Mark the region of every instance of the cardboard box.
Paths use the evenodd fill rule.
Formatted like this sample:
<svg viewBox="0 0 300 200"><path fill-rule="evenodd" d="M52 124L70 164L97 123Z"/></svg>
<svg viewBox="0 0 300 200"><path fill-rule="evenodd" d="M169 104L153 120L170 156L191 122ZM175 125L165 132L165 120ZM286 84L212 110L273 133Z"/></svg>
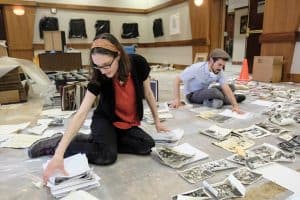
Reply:
<svg viewBox="0 0 300 200"><path fill-rule="evenodd" d="M283 56L256 56L254 57L253 70L253 80L257 81L266 82L270 82L274 83L279 82L281 81L283 64Z"/></svg>
<svg viewBox="0 0 300 200"><path fill-rule="evenodd" d="M8 91L0 91L0 104L3 104L16 103L20 102L20 99L19 90L12 90Z"/></svg>

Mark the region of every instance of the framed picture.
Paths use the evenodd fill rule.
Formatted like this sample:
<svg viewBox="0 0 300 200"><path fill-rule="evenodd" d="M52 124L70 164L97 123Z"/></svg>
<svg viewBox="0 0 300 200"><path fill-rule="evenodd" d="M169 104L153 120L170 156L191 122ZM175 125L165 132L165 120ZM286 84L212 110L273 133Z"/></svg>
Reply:
<svg viewBox="0 0 300 200"><path fill-rule="evenodd" d="M246 34L247 30L248 16L249 15L243 15L245 16L241 16L240 21L240 34Z"/></svg>
<svg viewBox="0 0 300 200"><path fill-rule="evenodd" d="M195 54L194 63L200 62L204 62L207 61L208 53L205 52L201 53L199 52Z"/></svg>

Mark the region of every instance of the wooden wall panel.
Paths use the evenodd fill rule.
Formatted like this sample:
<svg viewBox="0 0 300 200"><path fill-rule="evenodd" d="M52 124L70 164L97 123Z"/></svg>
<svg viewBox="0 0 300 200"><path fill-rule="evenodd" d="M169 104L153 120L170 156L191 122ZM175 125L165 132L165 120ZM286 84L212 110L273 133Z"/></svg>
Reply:
<svg viewBox="0 0 300 200"><path fill-rule="evenodd" d="M225 13L226 9L225 4L225 0L210 0L210 25L210 49L218 48L222 48L224 45L224 39L223 35L225 28Z"/></svg>
<svg viewBox="0 0 300 200"><path fill-rule="evenodd" d="M282 79L284 81L289 81L289 75L291 67L292 62L292 58L294 50L295 43L289 42L284 42L279 43L264 43L261 48L261 55L264 56L282 56L284 57L284 61Z"/></svg>
<svg viewBox="0 0 300 200"><path fill-rule="evenodd" d="M203 0L203 4L199 7L195 6L193 0L189 0L189 4L190 18L191 26L192 38L194 39L198 39L203 38L207 40L209 44L209 29L210 23L209 25L210 20L209 9L209 1L211 0Z"/></svg>
<svg viewBox="0 0 300 200"><path fill-rule="evenodd" d="M299 25L300 25L300 1L298 0L266 0L265 4L264 17L263 29L263 33L273 33L288 32L292 32L297 30Z"/></svg>
<svg viewBox="0 0 300 200"><path fill-rule="evenodd" d="M33 37L34 29L35 13L36 9L33 7L24 7L26 13L22 16L18 16L13 13L13 6L4 6L3 10L4 16L4 21L6 29L6 33L8 46L8 52L9 56L31 59L33 58Z"/></svg>
<svg viewBox="0 0 300 200"><path fill-rule="evenodd" d="M284 63L282 81L290 81L290 72L296 39L296 32L300 24L300 0L284 0L286 1L278 0L266 0L264 14L263 33L260 39L262 43L261 48L261 56L284 56Z"/></svg>

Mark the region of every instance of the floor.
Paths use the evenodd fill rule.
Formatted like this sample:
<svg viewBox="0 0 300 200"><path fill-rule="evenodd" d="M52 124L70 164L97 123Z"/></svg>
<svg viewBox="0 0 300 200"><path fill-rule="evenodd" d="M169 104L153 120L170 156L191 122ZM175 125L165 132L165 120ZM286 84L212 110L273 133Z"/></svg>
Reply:
<svg viewBox="0 0 300 200"><path fill-rule="evenodd" d="M140 156L121 154L115 164L108 166L92 166L94 170L101 178L101 187L88 191L99 199L112 200L166 200L177 194L191 190L201 185L194 185L190 184L181 178L175 170L161 164L151 156ZM31 183L40 179L42 171L42 164L50 157L44 157L36 159L28 159L26 149L16 149L0 148L0 193L1 199L16 199L20 200L35 199L54 199L46 188L38 189ZM222 149L211 144L214 140L211 138L198 134L199 129L207 128L214 123L200 119L187 109L179 108L181 109L171 111L175 118L165 122L165 125L171 129L180 128L184 129L185 134L181 142L187 142L205 152L209 154L209 159L192 164L194 165L213 160L228 157L230 153ZM164 71L162 72L152 72L151 76L159 80L159 98L160 102L170 101L173 97L172 87L173 79L180 71ZM249 103L250 98L240 105L243 110L255 113L255 117L249 121L231 120L223 126L229 128L239 128L246 127L265 118L260 114L263 108ZM267 197L263 197L264 191L260 190L260 186L268 182L265 180L249 187L257 192L255 200L264 199L284 199L291 193L285 192L273 192ZM240 71L240 66L232 66L230 65L226 67L226 74L229 79L237 77ZM222 180L232 171L221 172L207 181L212 183ZM271 136L266 138L256 140L256 144L261 144L265 142L277 144L279 139ZM297 161L294 163L285 164L285 166L295 169L300 169L299 155L297 155ZM300 127L292 127L296 130ZM19 117L17 120L22 121Z"/></svg>

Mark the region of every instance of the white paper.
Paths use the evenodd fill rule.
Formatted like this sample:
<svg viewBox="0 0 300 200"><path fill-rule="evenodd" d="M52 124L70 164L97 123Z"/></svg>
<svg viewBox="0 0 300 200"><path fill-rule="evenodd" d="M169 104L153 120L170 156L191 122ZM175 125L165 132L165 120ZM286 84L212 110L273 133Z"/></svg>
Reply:
<svg viewBox="0 0 300 200"><path fill-rule="evenodd" d="M68 176L65 176L60 173L55 174L49 178L50 183L51 182L53 182L54 178L59 176L62 177L70 177L78 175L87 171L90 170L87 158L85 154L77 154L75 155L74 155L64 159L64 166L65 170L68 174ZM50 160L48 160L43 166L44 170L46 168Z"/></svg>
<svg viewBox="0 0 300 200"><path fill-rule="evenodd" d="M209 157L209 155L202 151L201 151L198 149L187 143L183 143L183 144L177 146L173 148L175 150L181 153L187 154L194 155L189 161L188 163L190 163L200 160L205 159Z"/></svg>
<svg viewBox="0 0 300 200"><path fill-rule="evenodd" d="M221 115L235 118L240 119L248 119L252 117L252 114L248 112L242 113L244 114L239 114L235 112L231 111L233 110L225 109L223 112L219 113Z"/></svg>
<svg viewBox="0 0 300 200"><path fill-rule="evenodd" d="M90 127L92 122L92 119L86 119L84 122L83 126L85 126Z"/></svg>
<svg viewBox="0 0 300 200"><path fill-rule="evenodd" d="M54 109L44 110L43 110L41 114L42 115L55 118L58 117L69 118L72 114L76 112L77 111L63 111L59 108Z"/></svg>
<svg viewBox="0 0 300 200"><path fill-rule="evenodd" d="M251 103L251 104L255 104L256 105L270 107L274 105L276 103L274 102L262 100L256 100L252 102Z"/></svg>
<svg viewBox="0 0 300 200"><path fill-rule="evenodd" d="M175 129L168 132L150 133L148 134L156 141L166 141L175 142L181 139L184 133L184 130L182 129Z"/></svg>
<svg viewBox="0 0 300 200"><path fill-rule="evenodd" d="M175 13L177 14L174 14L170 16L169 27L169 34L171 35L180 34L180 18L179 13Z"/></svg>
<svg viewBox="0 0 300 200"><path fill-rule="evenodd" d="M70 194L60 200L98 200L98 198L97 198L85 191L81 190L77 191L75 191L70 193Z"/></svg>
<svg viewBox="0 0 300 200"><path fill-rule="evenodd" d="M44 137L36 135L22 134L13 134L13 136L8 139L0 144L0 147L15 148L26 148L30 146L36 141Z"/></svg>
<svg viewBox="0 0 300 200"><path fill-rule="evenodd" d="M255 172L260 173L262 174L264 178L268 179L281 186L286 188L291 191L295 193L300 194L300 173L296 171L282 165L275 163L262 167L254 170Z"/></svg>
<svg viewBox="0 0 300 200"><path fill-rule="evenodd" d="M9 134L17 132L24 129L28 126L29 126L30 122L26 122L26 123L17 124L5 125L0 125L0 134Z"/></svg>

